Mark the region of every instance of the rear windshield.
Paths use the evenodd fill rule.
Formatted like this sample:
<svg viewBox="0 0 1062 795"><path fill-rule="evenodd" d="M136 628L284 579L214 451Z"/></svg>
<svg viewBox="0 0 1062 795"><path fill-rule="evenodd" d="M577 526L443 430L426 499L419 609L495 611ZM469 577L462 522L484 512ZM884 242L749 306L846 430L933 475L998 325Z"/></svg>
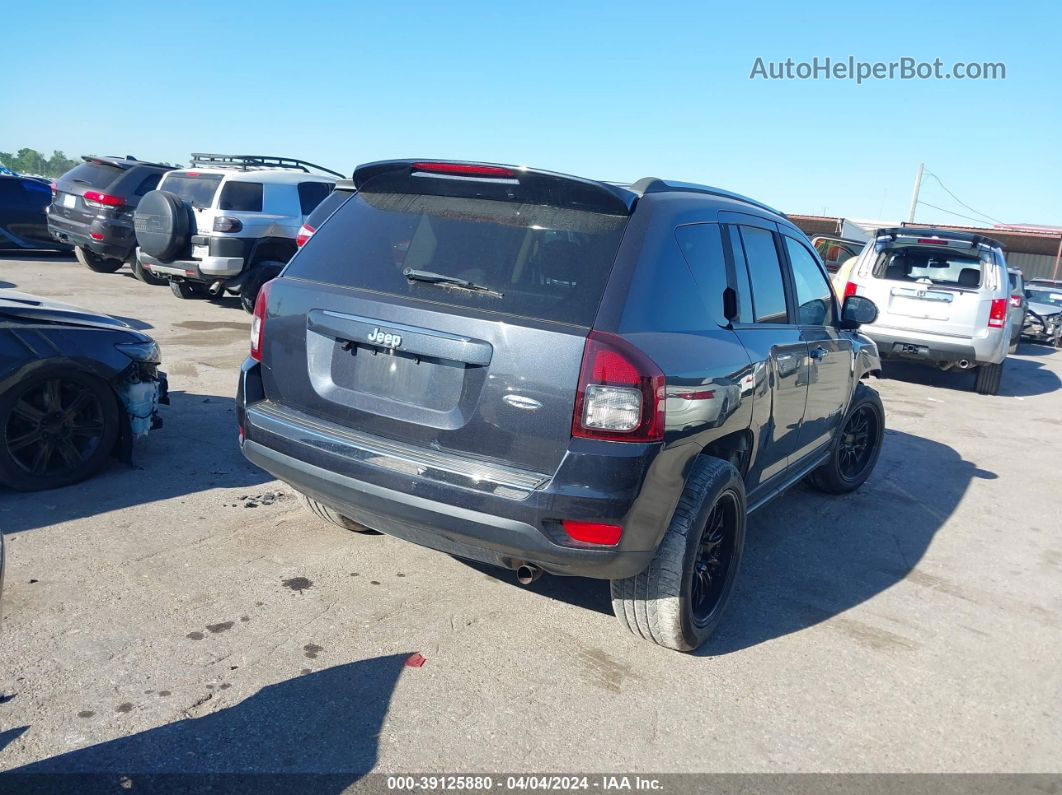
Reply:
<svg viewBox="0 0 1062 795"><path fill-rule="evenodd" d="M874 271L875 277L898 281L925 282L950 286L975 288L980 286L982 278L982 263L979 258L950 252L905 248L885 252Z"/></svg>
<svg viewBox="0 0 1062 795"><path fill-rule="evenodd" d="M222 179L221 175L170 172L164 179L160 188L175 195L193 206L201 209L210 207L215 193Z"/></svg>
<svg viewBox="0 0 1062 795"><path fill-rule="evenodd" d="M347 201L288 267L287 276L506 314L591 326L628 218L566 208L482 199L398 193L361 193ZM455 277L488 289L479 292L405 277L404 271Z"/></svg>
<svg viewBox="0 0 1062 795"><path fill-rule="evenodd" d="M62 177L63 182L69 181L92 188L103 189L109 187L122 172L121 168L107 164L86 161L76 166Z"/></svg>

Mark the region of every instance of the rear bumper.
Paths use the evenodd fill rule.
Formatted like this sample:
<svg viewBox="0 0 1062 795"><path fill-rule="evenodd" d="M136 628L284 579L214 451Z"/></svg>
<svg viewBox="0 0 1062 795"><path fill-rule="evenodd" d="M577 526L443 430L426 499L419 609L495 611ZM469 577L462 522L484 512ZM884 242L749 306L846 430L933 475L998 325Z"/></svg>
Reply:
<svg viewBox="0 0 1062 795"><path fill-rule="evenodd" d="M876 343L882 359L904 359L936 363L953 363L965 360L971 363L1000 363L1005 357L1009 340L1009 329L1000 329L995 333L983 337L965 338L870 326L863 326L859 330Z"/></svg>
<svg viewBox="0 0 1062 795"><path fill-rule="evenodd" d="M409 466L380 465L389 454L359 455L340 428L332 444L314 437L322 432L321 422L310 428L293 421L286 431L266 416L260 396L255 364L247 363L242 371L236 411L245 435L241 448L248 460L343 515L385 533L456 556L512 569L523 563L534 563L550 573L608 579L628 577L643 571L653 557L678 493L671 494L675 485L653 484L652 463L659 459L660 445L622 445L588 442L584 450L575 441L557 471L538 486L517 483L487 491L420 473L437 465L406 460ZM583 546L567 538L559 524L562 519L596 520L623 526L620 544L607 548Z"/></svg>
<svg viewBox="0 0 1062 795"><path fill-rule="evenodd" d="M149 271L158 275L176 276L186 280L211 283L220 279L231 278L240 274L244 267L244 260L240 257L220 257L208 256L200 260L176 260L169 262L163 262L138 250L138 256L142 265Z"/></svg>
<svg viewBox="0 0 1062 795"><path fill-rule="evenodd" d="M124 261L129 258L136 246L136 240L132 225L115 220L96 217L88 224L84 224L48 214L48 230L55 239L67 244L81 247L101 256ZM92 235L98 235L99 239L93 238Z"/></svg>

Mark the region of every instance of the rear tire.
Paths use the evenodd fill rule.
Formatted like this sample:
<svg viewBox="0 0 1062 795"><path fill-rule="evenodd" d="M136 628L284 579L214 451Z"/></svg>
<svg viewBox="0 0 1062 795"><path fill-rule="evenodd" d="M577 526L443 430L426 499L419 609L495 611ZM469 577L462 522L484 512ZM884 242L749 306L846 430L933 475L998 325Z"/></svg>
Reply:
<svg viewBox="0 0 1062 795"><path fill-rule="evenodd" d="M859 383L832 447L829 460L809 474L807 481L815 488L828 494L846 494L858 489L867 479L873 470L879 457L884 435L885 422L884 411L878 392L863 383Z"/></svg>
<svg viewBox="0 0 1062 795"><path fill-rule="evenodd" d="M169 284L171 291L175 297L186 300L206 297L207 294L206 289L197 284L180 281L170 280Z"/></svg>
<svg viewBox="0 0 1062 795"><path fill-rule="evenodd" d="M78 245L75 249L75 256L81 264L93 271L99 273L113 273L119 270L124 263L120 260L103 257Z"/></svg>
<svg viewBox="0 0 1062 795"><path fill-rule="evenodd" d="M134 256L130 261L130 265L136 278L149 285L156 286L162 286L167 284L169 280L166 278L155 274L146 269L140 261Z"/></svg>
<svg viewBox="0 0 1062 795"><path fill-rule="evenodd" d="M320 518L349 531L367 535L380 535L379 531L374 530L342 515L307 495L303 494L304 499L309 510Z"/></svg>
<svg viewBox="0 0 1062 795"><path fill-rule="evenodd" d="M240 291L240 302L246 312L253 314L259 291L264 283L276 277L284 267L284 263L273 261L262 261L250 266L254 269L247 279Z"/></svg>
<svg viewBox="0 0 1062 795"><path fill-rule="evenodd" d="M997 395L1000 386L1003 364L981 364L977 369L975 388L978 394L985 395Z"/></svg>
<svg viewBox="0 0 1062 795"><path fill-rule="evenodd" d="M634 634L659 645L681 651L693 651L708 639L720 622L731 593L743 550L746 522L746 505L744 484L740 474L730 463L703 455L695 463L670 524L649 566L639 575L610 582L613 610L621 624Z"/></svg>

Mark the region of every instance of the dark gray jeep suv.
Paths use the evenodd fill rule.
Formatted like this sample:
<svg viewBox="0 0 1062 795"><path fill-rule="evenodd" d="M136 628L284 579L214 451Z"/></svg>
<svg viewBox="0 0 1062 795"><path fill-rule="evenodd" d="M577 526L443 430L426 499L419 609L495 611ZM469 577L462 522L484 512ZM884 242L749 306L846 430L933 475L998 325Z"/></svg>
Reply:
<svg viewBox="0 0 1062 795"><path fill-rule="evenodd" d="M885 425L880 399L859 380L880 370L877 349L855 329L877 315L872 302L854 295L839 309L825 270L806 237L781 214L757 202L719 189L650 178L625 186L518 167L432 161L387 161L362 166L336 190L347 197L257 299L250 354L242 369L237 403L242 449L247 458L305 494L313 511L351 530L378 530L447 553L512 569L525 584L545 572L610 579L615 613L633 633L676 650L696 649L716 627L731 590L743 548L746 515L805 476L827 493L849 492L863 483L876 463Z"/></svg>

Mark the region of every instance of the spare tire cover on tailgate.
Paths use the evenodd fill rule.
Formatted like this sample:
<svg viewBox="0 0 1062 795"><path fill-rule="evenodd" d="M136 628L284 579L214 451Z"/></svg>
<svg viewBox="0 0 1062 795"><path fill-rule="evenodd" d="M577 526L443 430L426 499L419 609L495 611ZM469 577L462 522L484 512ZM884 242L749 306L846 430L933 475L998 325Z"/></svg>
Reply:
<svg viewBox="0 0 1062 795"><path fill-rule="evenodd" d="M188 247L191 231L191 222L189 208L182 200L173 194L160 190L151 190L141 199L134 213L134 225L137 241L142 251L160 260L169 261L180 255Z"/></svg>

